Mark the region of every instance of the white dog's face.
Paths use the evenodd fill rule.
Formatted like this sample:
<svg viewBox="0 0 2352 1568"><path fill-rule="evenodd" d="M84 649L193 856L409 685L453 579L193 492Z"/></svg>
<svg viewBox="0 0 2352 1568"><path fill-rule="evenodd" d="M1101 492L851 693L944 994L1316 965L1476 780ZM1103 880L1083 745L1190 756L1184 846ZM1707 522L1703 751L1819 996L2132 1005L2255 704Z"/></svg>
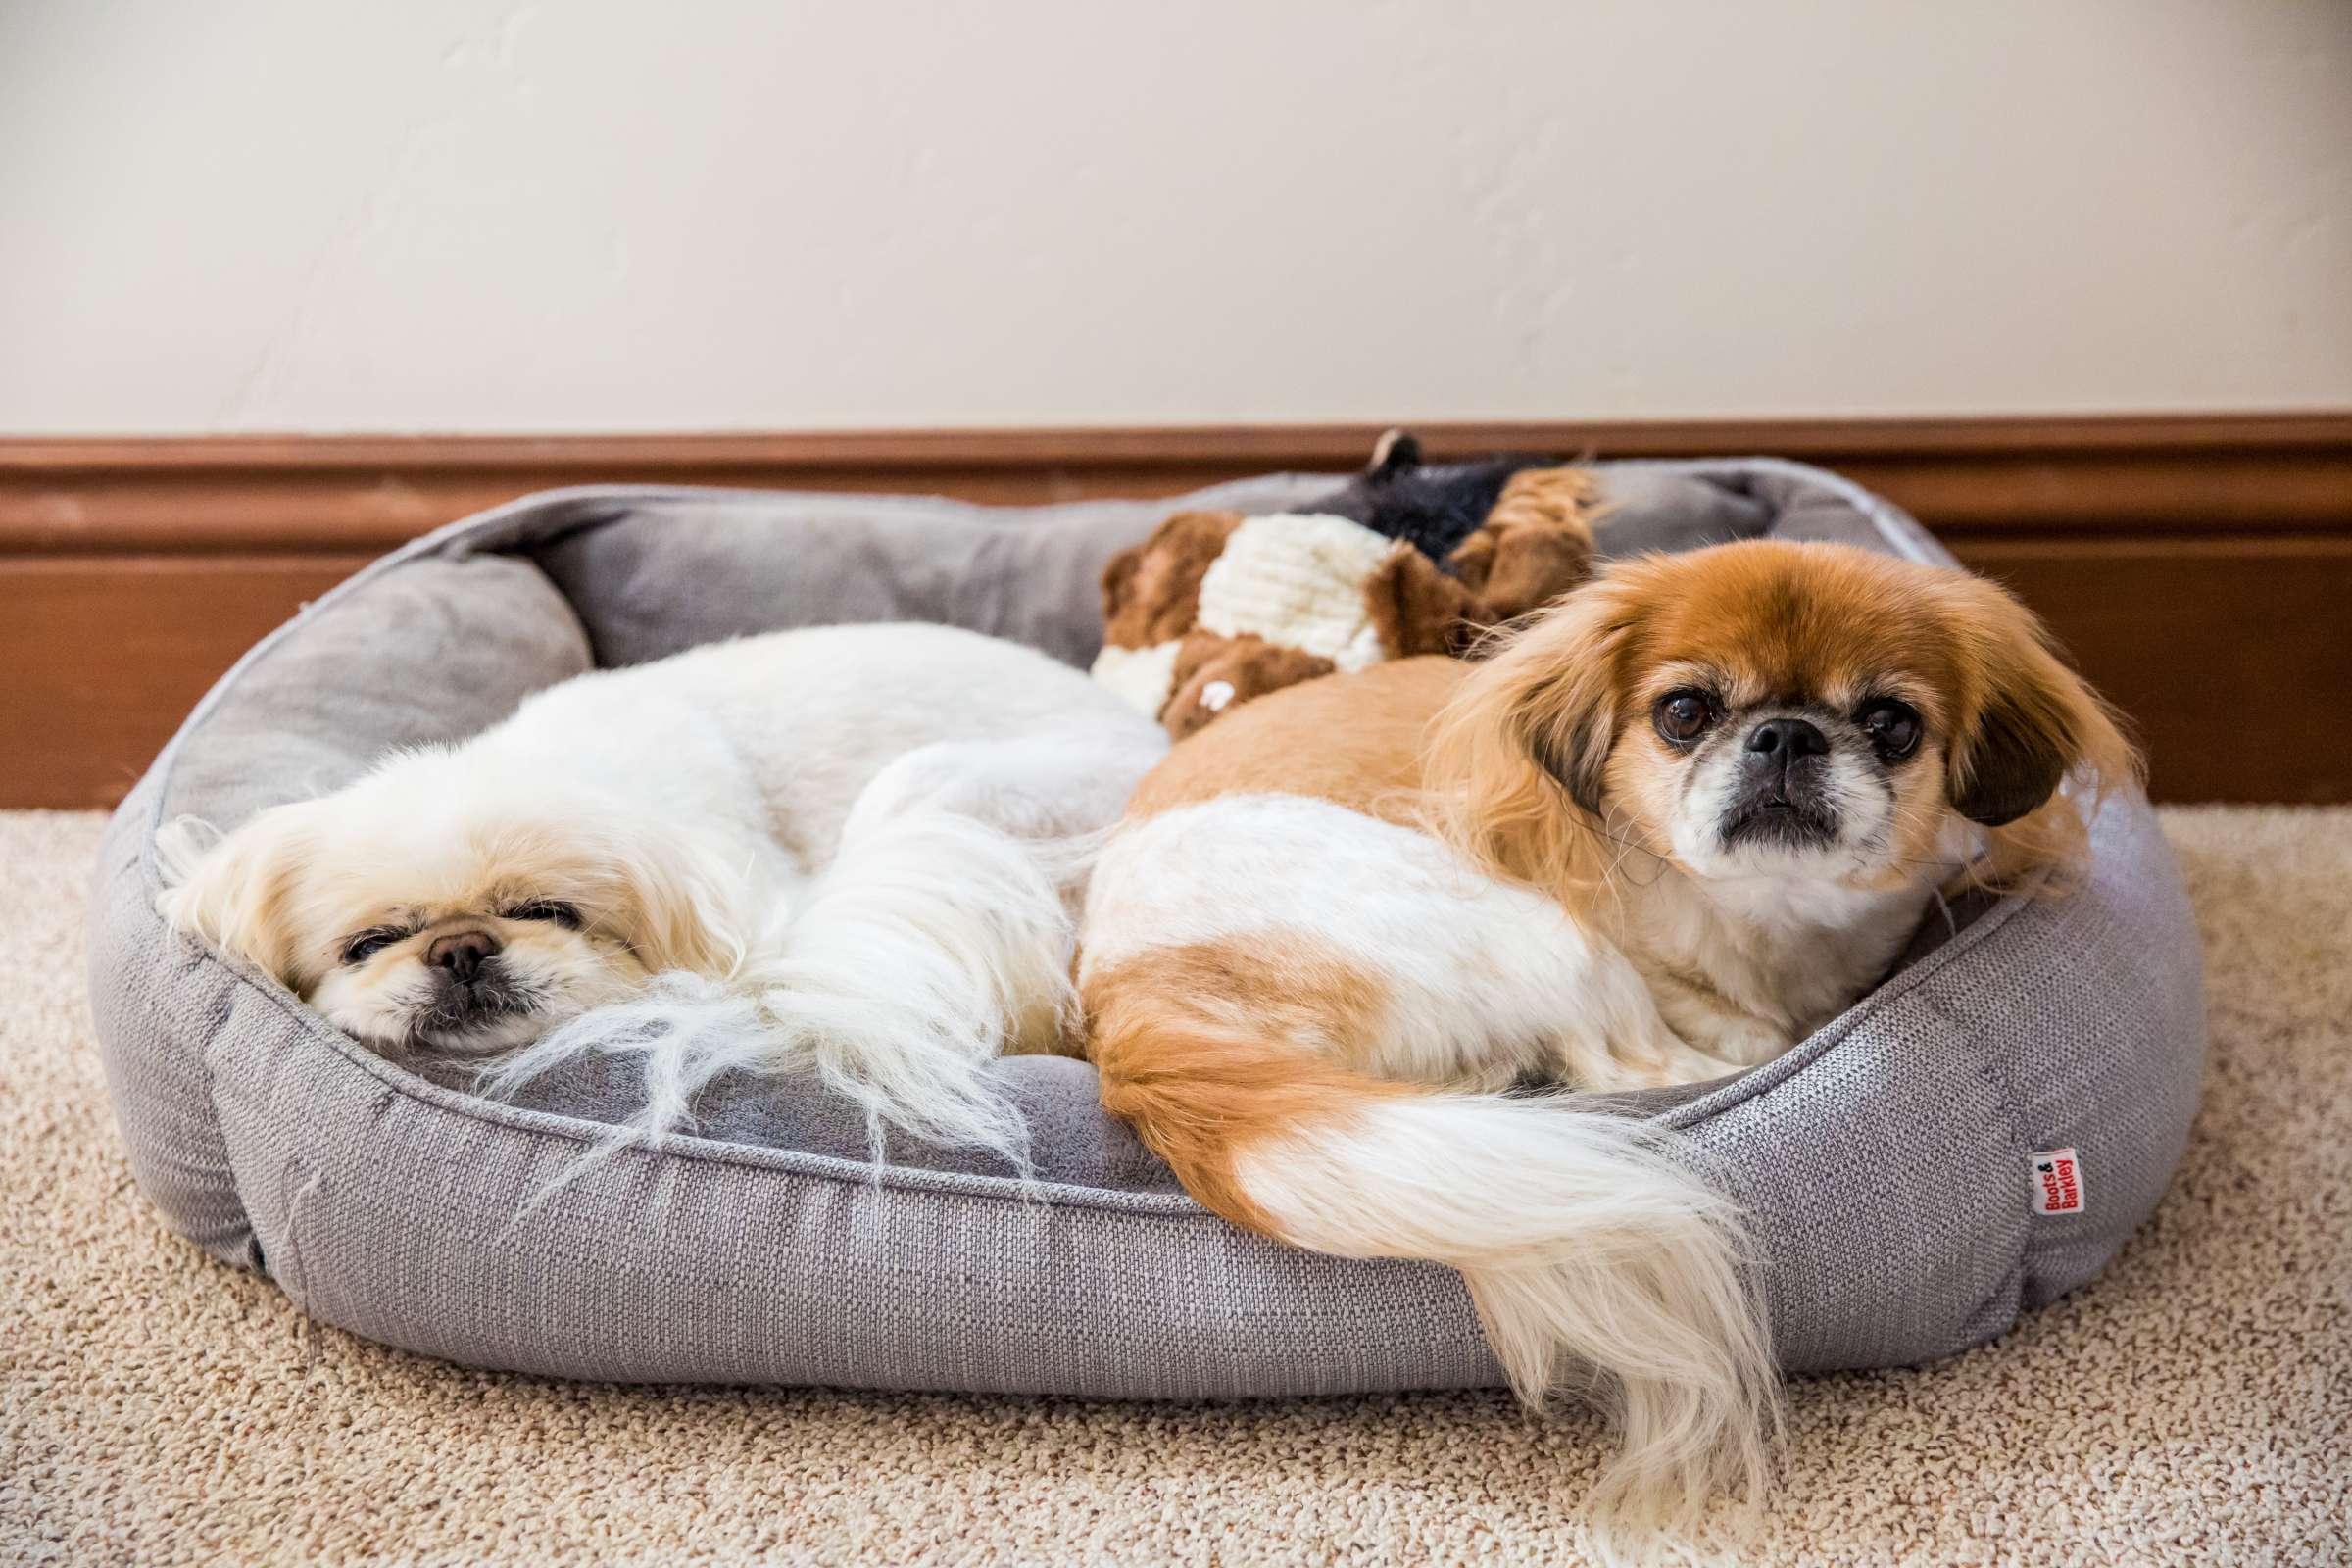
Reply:
<svg viewBox="0 0 2352 1568"><path fill-rule="evenodd" d="M591 1006L625 995L644 979L644 971L615 933L588 929L584 910L570 900L534 893L552 879L524 874L514 864L485 859L468 874L429 885L412 878L378 879L374 889L330 872L325 881L346 887L353 897L310 928L300 988L307 1001L340 1027L363 1040L460 1054L492 1053L521 1045Z"/></svg>
<svg viewBox="0 0 2352 1568"><path fill-rule="evenodd" d="M632 995L660 968L710 969L711 941L701 905L710 890L706 871L674 835L592 801L564 798L535 780L489 777L437 752L403 754L340 793L264 811L214 846L202 847L183 828L161 840L169 886L159 906L172 925L265 969L347 1032L379 1048L480 1055L516 1047L592 1007Z"/></svg>

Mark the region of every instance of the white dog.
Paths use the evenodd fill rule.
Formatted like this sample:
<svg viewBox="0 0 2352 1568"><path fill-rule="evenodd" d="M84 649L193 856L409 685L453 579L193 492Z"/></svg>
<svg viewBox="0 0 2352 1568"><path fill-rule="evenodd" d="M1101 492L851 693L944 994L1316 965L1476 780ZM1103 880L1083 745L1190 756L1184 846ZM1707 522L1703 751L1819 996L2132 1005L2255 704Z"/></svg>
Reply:
<svg viewBox="0 0 2352 1568"><path fill-rule="evenodd" d="M344 790L264 811L222 838L183 820L159 837L170 923L263 969L351 1034L381 1049L487 1057L524 1046L592 1008L639 996L664 971L705 976L756 1009L762 1066L813 1065L883 1122L933 1141L984 1145L1017 1155L1018 1123L988 1090L983 1065L1001 1052L1072 1049L1073 857L1054 847L1107 827L1167 744L1162 730L1078 671L1021 646L940 625L889 624L808 629L707 646L650 665L587 674L536 694L501 724L462 744L397 752Z"/></svg>

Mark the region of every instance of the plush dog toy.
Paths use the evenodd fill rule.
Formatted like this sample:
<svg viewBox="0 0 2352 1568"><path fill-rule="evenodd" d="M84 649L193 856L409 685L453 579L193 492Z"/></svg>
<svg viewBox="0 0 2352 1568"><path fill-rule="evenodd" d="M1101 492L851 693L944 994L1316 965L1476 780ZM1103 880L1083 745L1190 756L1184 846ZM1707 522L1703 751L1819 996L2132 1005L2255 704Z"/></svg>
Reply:
<svg viewBox="0 0 2352 1568"><path fill-rule="evenodd" d="M1247 517L1232 513L1187 512L1170 516L1150 538L1112 558L1102 578L1105 641L1093 673L1181 738L1241 702L1316 676L1419 654L1462 654L1487 629L1547 603L1588 576L1592 554L1591 474L1546 459L1507 458L1426 466L1413 436L1391 431L1362 474L1302 512Z"/></svg>

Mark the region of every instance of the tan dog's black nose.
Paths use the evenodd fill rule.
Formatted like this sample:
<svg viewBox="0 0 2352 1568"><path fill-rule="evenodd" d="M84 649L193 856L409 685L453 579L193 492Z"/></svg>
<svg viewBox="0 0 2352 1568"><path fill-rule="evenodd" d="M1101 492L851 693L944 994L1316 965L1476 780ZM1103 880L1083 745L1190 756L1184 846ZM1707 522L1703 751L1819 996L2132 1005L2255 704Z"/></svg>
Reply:
<svg viewBox="0 0 2352 1568"><path fill-rule="evenodd" d="M497 938L483 930L466 930L441 935L429 945L426 956L428 965L449 971L452 978L460 983L470 982L485 960L500 952L501 945Z"/></svg>
<svg viewBox="0 0 2352 1568"><path fill-rule="evenodd" d="M1747 738L1746 750L1769 757L1777 755L1783 767L1802 757L1825 755L1829 749L1826 737L1815 724L1802 718L1780 717L1767 720L1757 725Z"/></svg>

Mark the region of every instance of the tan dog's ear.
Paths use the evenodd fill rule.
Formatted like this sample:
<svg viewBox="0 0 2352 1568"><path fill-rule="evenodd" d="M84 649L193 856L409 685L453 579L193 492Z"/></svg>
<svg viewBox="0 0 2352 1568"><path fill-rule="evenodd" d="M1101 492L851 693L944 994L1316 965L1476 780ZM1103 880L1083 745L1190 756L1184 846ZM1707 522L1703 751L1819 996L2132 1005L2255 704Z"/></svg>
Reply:
<svg viewBox="0 0 2352 1568"><path fill-rule="evenodd" d="M1172 682L1172 694L1160 715L1172 738L1181 740L1219 715L1256 697L1335 671L1333 661L1249 635L1226 637L1211 633L1196 633L1185 638L1178 651Z"/></svg>
<svg viewBox="0 0 2352 1568"><path fill-rule="evenodd" d="M1553 601L1590 576L1595 548L1590 521L1595 493L1591 474L1573 467L1521 470L1508 481L1485 522L1458 545L1447 562L1466 588L1483 602L1493 622L1506 621Z"/></svg>
<svg viewBox="0 0 2352 1568"><path fill-rule="evenodd" d="M1409 544L1399 542L1366 581L1364 591L1367 612L1390 658L1457 654L1480 625L1490 623L1468 589L1457 579L1446 575L1428 557Z"/></svg>
<svg viewBox="0 0 2352 1568"><path fill-rule="evenodd" d="M1618 689L1623 659L1641 619L1638 564L1581 589L1515 634L1495 657L1477 666L1435 722L1428 755L1430 777L1456 787L1446 835L1488 869L1546 888L1576 880L1592 854L1591 820L1607 820L1606 775L1619 722Z"/></svg>
<svg viewBox="0 0 2352 1568"><path fill-rule="evenodd" d="M1949 800L1961 815L1988 827L2003 827L2043 807L2069 775L2081 770L2094 777L2099 793L2138 778L2139 760L2104 704L2059 656L2046 629L2022 604L1995 583L1973 577L1955 580L1956 627L1976 697L1973 711L1964 717L1947 757Z"/></svg>
<svg viewBox="0 0 2352 1568"><path fill-rule="evenodd" d="M1597 819L1605 816L1605 778L1618 724L1618 678L1622 652L1639 617L1630 597L1598 590L1571 596L1488 667L1509 661L1518 667L1503 679L1515 682L1514 715L1528 752L1584 811Z"/></svg>

